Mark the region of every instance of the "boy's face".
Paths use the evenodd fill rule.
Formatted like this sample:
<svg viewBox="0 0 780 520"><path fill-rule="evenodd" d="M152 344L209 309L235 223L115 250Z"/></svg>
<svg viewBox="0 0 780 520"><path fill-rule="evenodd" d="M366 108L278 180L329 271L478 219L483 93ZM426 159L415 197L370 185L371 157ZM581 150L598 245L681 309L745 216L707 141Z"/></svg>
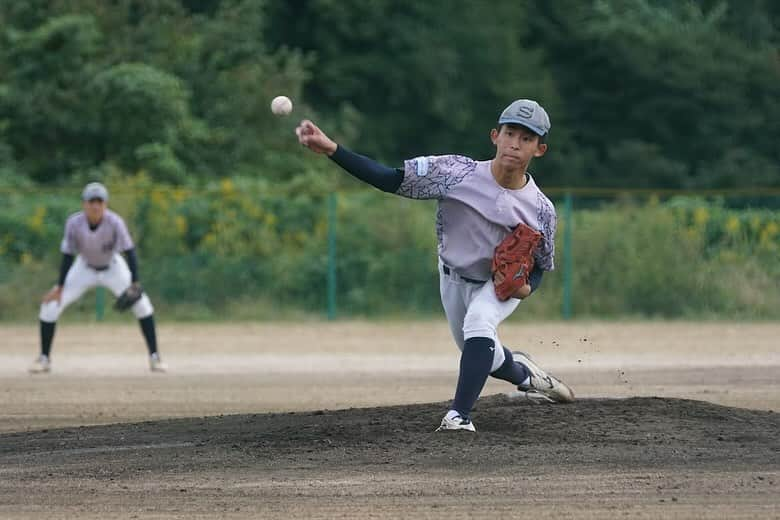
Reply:
<svg viewBox="0 0 780 520"><path fill-rule="evenodd" d="M99 198L95 198L82 202L82 206L89 222L95 224L101 221L108 203Z"/></svg>
<svg viewBox="0 0 780 520"><path fill-rule="evenodd" d="M539 136L522 126L506 124L501 126L500 130L492 129L491 134L491 139L496 148L495 160L504 166L513 169L526 169L532 158L543 156L547 149L547 144L539 142Z"/></svg>

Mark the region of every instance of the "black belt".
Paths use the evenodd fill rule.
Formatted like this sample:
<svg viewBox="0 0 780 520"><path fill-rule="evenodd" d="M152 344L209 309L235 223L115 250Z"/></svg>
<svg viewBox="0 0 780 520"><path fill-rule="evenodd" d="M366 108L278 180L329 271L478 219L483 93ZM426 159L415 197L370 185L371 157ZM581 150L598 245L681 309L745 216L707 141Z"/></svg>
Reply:
<svg viewBox="0 0 780 520"><path fill-rule="evenodd" d="M109 269L110 265L100 266L95 266L89 265L90 268L97 271L104 271Z"/></svg>
<svg viewBox="0 0 780 520"><path fill-rule="evenodd" d="M462 276L459 275L459 278L464 281L469 283L478 284L482 284L486 282L484 281L483 281L472 279ZM449 276L451 272L451 269L446 265L442 265L442 269L444 273L444 274Z"/></svg>

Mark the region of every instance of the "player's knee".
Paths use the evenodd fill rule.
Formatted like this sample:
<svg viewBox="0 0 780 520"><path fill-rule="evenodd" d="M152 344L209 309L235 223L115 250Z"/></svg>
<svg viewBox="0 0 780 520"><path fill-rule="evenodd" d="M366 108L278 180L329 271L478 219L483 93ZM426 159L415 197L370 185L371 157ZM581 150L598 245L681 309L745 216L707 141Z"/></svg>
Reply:
<svg viewBox="0 0 780 520"><path fill-rule="evenodd" d="M493 313L486 310L474 309L470 309L466 315L464 320L463 331L465 340L474 337L485 337L493 339L495 342L497 335L497 324Z"/></svg>
<svg viewBox="0 0 780 520"><path fill-rule="evenodd" d="M59 302L54 301L49 301L51 302L42 303L40 307L39 318L41 321L48 322L56 322L58 318L61 311Z"/></svg>
<svg viewBox="0 0 780 520"><path fill-rule="evenodd" d="M141 298L133 305L132 310L137 319L142 319L152 315L154 311L153 307L150 300L146 294L143 294Z"/></svg>

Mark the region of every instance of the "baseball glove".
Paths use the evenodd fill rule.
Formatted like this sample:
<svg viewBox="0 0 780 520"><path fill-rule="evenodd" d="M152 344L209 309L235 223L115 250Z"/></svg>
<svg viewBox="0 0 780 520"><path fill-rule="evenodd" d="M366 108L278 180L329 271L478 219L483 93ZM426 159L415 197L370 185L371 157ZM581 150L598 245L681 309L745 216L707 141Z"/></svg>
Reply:
<svg viewBox="0 0 780 520"><path fill-rule="evenodd" d="M539 244L542 238L542 234L521 222L495 249L492 265L492 269L495 285L495 291L499 300L506 301L520 288L527 284L530 273L534 266L533 252ZM502 276L495 276L498 272Z"/></svg>
<svg viewBox="0 0 780 520"><path fill-rule="evenodd" d="M140 283L135 282L131 285L122 293L118 296L114 306L115 310L120 311L124 311L132 307L143 295L143 289Z"/></svg>

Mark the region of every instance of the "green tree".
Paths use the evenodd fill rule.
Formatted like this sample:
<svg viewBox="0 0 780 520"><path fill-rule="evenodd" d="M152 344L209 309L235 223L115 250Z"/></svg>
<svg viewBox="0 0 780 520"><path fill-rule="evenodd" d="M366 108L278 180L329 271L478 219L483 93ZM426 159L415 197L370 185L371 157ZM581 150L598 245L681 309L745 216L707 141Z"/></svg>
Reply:
<svg viewBox="0 0 780 520"><path fill-rule="evenodd" d="M37 181L62 180L69 172L94 162L95 129L84 115L84 106L88 98L86 86L98 66L95 61L102 40L102 36L92 16L66 15L49 19L43 24L29 31L7 30L4 35L4 44L2 54L4 85L0 90L0 119L3 123L1 130L20 166Z"/></svg>
<svg viewBox="0 0 780 520"><path fill-rule="evenodd" d="M521 21L530 16L521 2L494 2L488 8L463 0L448 2L423 2L388 0L313 0L305 3L272 2L268 9L273 21L266 34L272 48L296 47L311 55L315 62L304 92L308 101L324 113L343 135L347 129L361 150L385 160L396 161L423 153L462 153L483 156L493 153L487 134L503 108L517 97L538 97L546 99L553 110L558 102L554 86L541 64L541 52L522 47L520 42L525 26ZM359 115L350 122L344 120L344 114Z"/></svg>
<svg viewBox="0 0 780 520"><path fill-rule="evenodd" d="M732 184L725 180L739 171L723 172L728 156L753 156L753 171L744 185L780 184L780 174L770 166L780 158L774 142L780 128L780 74L775 49L768 43L747 42L726 30L729 6L721 2L705 8L694 2L653 2L649 0L622 0L583 2L563 0L559 2L536 2L538 13L531 36L546 43L555 77L565 100L563 124L571 129L575 144L593 155L586 159L584 183L627 186L644 185L673 188L688 187L724 187ZM639 153L633 166L625 152L632 149Z"/></svg>
<svg viewBox="0 0 780 520"><path fill-rule="evenodd" d="M123 63L107 69L96 75L89 88L99 131L95 141L99 154L98 163L112 161L131 172L146 166L154 175L176 181L183 181L184 169L173 152L182 140L185 127L194 124L189 113L188 91L178 78L145 64Z"/></svg>

